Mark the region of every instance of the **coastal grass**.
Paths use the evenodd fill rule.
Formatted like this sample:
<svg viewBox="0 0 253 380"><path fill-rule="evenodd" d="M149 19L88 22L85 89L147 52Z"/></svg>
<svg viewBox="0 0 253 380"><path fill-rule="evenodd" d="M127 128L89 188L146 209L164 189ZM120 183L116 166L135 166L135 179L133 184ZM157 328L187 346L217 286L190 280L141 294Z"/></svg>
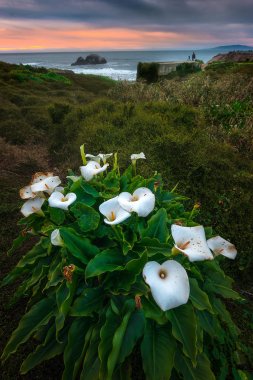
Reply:
<svg viewBox="0 0 253 380"><path fill-rule="evenodd" d="M0 147L3 157L0 165L3 201L0 208L1 232L1 276L5 276L23 253L7 258L5 254L17 232L16 223L19 217L20 198L17 191L28 182L35 171L52 170L57 174L66 173L66 168L74 168L78 174L80 165L79 146L84 143L87 154L118 152L121 168L127 167L130 154L144 151L148 160L138 163L138 169L145 175L157 170L162 174L168 187L172 189L177 184L179 191L189 198L188 208L200 203L198 222L213 225L215 233L235 243L239 253L236 261L224 261L227 270L235 280L235 286L242 296L250 300L252 283L253 209L253 158L253 66L249 64L235 64L222 67L218 65L204 71L148 85L143 82L115 82L110 79L91 75L76 75L71 72L56 72L52 81L52 72L47 70L0 63ZM13 364L8 362L2 370L4 379L57 378L57 368L61 366L60 362L44 364L25 376L18 377L18 366L26 352L25 347ZM1 340L4 344L17 323L24 310L23 300L7 309L7 304L13 289L7 288L0 294L5 317L2 321ZM238 319L239 325L243 322L244 339L243 344L250 344L251 340L249 316L253 311L250 302L245 303L243 310L232 302L227 305ZM250 370L250 363L245 359L241 363L242 368ZM28 72L22 80L12 74ZM37 77L41 80L34 80L30 77Z"/></svg>

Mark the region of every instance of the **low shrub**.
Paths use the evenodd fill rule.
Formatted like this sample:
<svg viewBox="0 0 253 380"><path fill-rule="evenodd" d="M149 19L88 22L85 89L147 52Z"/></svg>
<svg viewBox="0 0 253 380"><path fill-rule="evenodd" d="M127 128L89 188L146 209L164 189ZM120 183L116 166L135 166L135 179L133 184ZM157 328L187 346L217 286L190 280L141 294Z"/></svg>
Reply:
<svg viewBox="0 0 253 380"><path fill-rule="evenodd" d="M157 380L167 378L182 379L208 379L247 376L239 367L242 362L237 358L248 352L239 339L239 330L232 320L223 299L232 299L242 304L243 300L232 288L232 281L219 266L226 257L235 258L236 250L232 244L220 238L211 238L213 229L200 227L194 220L199 212L196 204L191 211L186 211L183 204L184 197L166 189L159 174L147 179L136 173L136 159L143 158L143 154L132 156L132 164L121 175L115 154L111 172L107 170L106 156L93 157L94 161L87 162L81 148L84 164L81 168L82 178L71 173L63 190L58 190L59 178L49 173L36 173L30 185L21 190L21 197L26 200L21 210L25 217L18 222L23 230L8 253L12 253L32 236L37 236L37 243L21 259L15 268L4 278L2 286L11 284L21 276L22 281L14 296L14 301L25 295L29 297L28 308L6 346L2 356L4 361L30 338L35 338L37 346L24 361L20 372L24 374L43 361L61 355L65 366L61 379L107 379L132 378L143 369L147 380ZM98 159L103 159L104 166L99 166ZM132 366L138 357L137 369Z"/></svg>

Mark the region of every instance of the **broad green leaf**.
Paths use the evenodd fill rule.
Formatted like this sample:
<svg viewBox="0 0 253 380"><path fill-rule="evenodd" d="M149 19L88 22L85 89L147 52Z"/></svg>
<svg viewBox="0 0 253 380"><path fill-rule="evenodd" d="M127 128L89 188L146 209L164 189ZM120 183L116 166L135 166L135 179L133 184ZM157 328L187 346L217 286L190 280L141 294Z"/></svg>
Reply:
<svg viewBox="0 0 253 380"><path fill-rule="evenodd" d="M212 273L212 276L205 281L205 284L204 289L210 292L218 294L225 298L229 298L237 300L242 300L242 299L238 293L231 289L232 284L232 280L227 276L224 276L224 277L217 272L216 273Z"/></svg>
<svg viewBox="0 0 253 380"><path fill-rule="evenodd" d="M216 338L218 340L222 343L224 342L225 331L222 329L219 323L218 319L216 315L213 315L206 311L202 311L197 313L199 321L199 322L203 330L207 332L212 338Z"/></svg>
<svg viewBox="0 0 253 380"><path fill-rule="evenodd" d="M75 301L71 309L70 314L72 316L89 316L93 314L95 312L99 312L101 309L103 302L104 297L104 293L102 289L100 288L86 288L81 294Z"/></svg>
<svg viewBox="0 0 253 380"><path fill-rule="evenodd" d="M54 314L55 304L55 300L50 298L44 298L36 304L24 315L19 324L17 328L12 334L10 339L8 342L2 355L2 359L5 360L9 357L9 355L15 352L19 346L27 341L38 328L42 326L47 324L50 319Z"/></svg>
<svg viewBox="0 0 253 380"><path fill-rule="evenodd" d="M100 214L91 207L80 202L76 202L72 208L71 209L71 210L77 219L78 224L82 231L85 232L93 230L95 230L98 226L100 219Z"/></svg>
<svg viewBox="0 0 253 380"><path fill-rule="evenodd" d="M47 274L48 278L48 281L44 289L45 290L51 287L51 286L55 286L61 282L63 281L63 278L64 280L62 269L63 271L64 264L60 255L57 254L52 262Z"/></svg>
<svg viewBox="0 0 253 380"><path fill-rule="evenodd" d="M116 268L115 271L112 276L113 278L112 282L113 286L113 292L121 291L130 291L131 287L136 281L138 275L142 272L143 268L147 261L147 254L145 251L140 258L139 256L137 259L130 260L123 268L119 269L122 272L116 272L117 270Z"/></svg>
<svg viewBox="0 0 253 380"><path fill-rule="evenodd" d="M230 332L234 337L234 339L236 339L240 333L240 329L236 326L232 319L230 314L226 308L223 302L219 299L215 297L211 297L213 298L211 299L214 311L218 314L220 318L228 327L230 331Z"/></svg>
<svg viewBox="0 0 253 380"><path fill-rule="evenodd" d="M67 249L73 256L79 260L84 264L87 264L89 261L91 259L98 254L99 250L96 246L92 244L88 238L85 238L79 235L75 232L75 230L68 228L61 228L60 231L61 236L63 239Z"/></svg>
<svg viewBox="0 0 253 380"><path fill-rule="evenodd" d="M56 336L58 340L59 338L59 333L62 329L64 327L65 319L68 313L73 300L73 298L75 294L77 281L77 278L74 274L72 282L67 282L65 281L61 283L61 284L56 291L56 295L57 311L55 323L56 325Z"/></svg>
<svg viewBox="0 0 253 380"><path fill-rule="evenodd" d="M85 181L83 180L81 184L81 187L85 192L86 193L96 198L100 197L99 196L99 192L91 185Z"/></svg>
<svg viewBox="0 0 253 380"><path fill-rule="evenodd" d="M86 279L99 275L106 272L111 272L117 270L122 270L122 266L124 262L124 258L123 258L121 253L116 249L108 249L101 252L94 257L88 264L86 268L85 275Z"/></svg>
<svg viewBox="0 0 253 380"><path fill-rule="evenodd" d="M144 314L142 310L135 310L131 315L127 325L123 339L121 345L117 362L119 363L123 363L128 356L130 355L133 350L135 346L137 341L143 336L145 325L145 319Z"/></svg>
<svg viewBox="0 0 253 380"><path fill-rule="evenodd" d="M42 258L48 255L47 245L48 246L50 242L51 241L47 238L42 238L32 249L23 256L16 266L3 280L0 286L4 286L10 284L23 274L29 272L34 265L36 265L36 262Z"/></svg>
<svg viewBox="0 0 253 380"><path fill-rule="evenodd" d="M147 298L142 296L141 301L144 313L146 318L149 318L155 321L159 324L165 324L167 321L166 315L165 314L157 305Z"/></svg>
<svg viewBox="0 0 253 380"><path fill-rule="evenodd" d="M148 257L151 257L156 254L159 253L163 255L168 257L171 253L171 248L167 245L169 244L162 243L156 238L144 237L137 245L137 247L142 247L146 249L147 251Z"/></svg>
<svg viewBox="0 0 253 380"><path fill-rule="evenodd" d="M210 361L208 360L207 356L203 353L199 355L197 359L197 363L196 367L194 367L189 359L184 355L179 352L177 352L175 359L175 365L177 372L181 373L183 375L183 379L186 380L214 380L216 379L211 369Z"/></svg>
<svg viewBox="0 0 253 380"><path fill-rule="evenodd" d="M202 291L198 284L197 280L192 278L189 278L190 286L190 299L195 308L196 308L199 310L207 310L211 313L213 313L212 307L210 303L209 299L207 295L204 291Z"/></svg>
<svg viewBox="0 0 253 380"><path fill-rule="evenodd" d="M85 344L85 337L89 327L89 318L75 318L72 323L68 333L68 342L66 347L64 351L64 362L65 368L62 376L62 380L68 380L72 379L73 380L76 378L75 374L77 373L80 367L81 363L79 359L82 355L83 348Z"/></svg>
<svg viewBox="0 0 253 380"><path fill-rule="evenodd" d="M147 229L143 232L143 238L147 237L150 238L154 238L158 239L161 243L166 243L170 235L167 225L168 221L167 214L167 212L163 207L156 212L156 214L151 217L148 221L148 225Z"/></svg>
<svg viewBox="0 0 253 380"><path fill-rule="evenodd" d="M51 207L49 207L50 218L52 222L56 224L57 225L62 225L64 223L65 219L65 213L62 209Z"/></svg>
<svg viewBox="0 0 253 380"><path fill-rule="evenodd" d="M99 334L100 330L100 326L95 326L97 327L94 327L90 338L89 345L85 353L85 356L83 362L83 366L82 371L80 375L80 380L93 380L98 379L99 373L100 364L98 356L98 345L100 340L100 336Z"/></svg>
<svg viewBox="0 0 253 380"><path fill-rule="evenodd" d="M120 316L115 314L109 306L106 313L106 320L100 332L100 338L101 338L98 350L100 362L101 362L99 377L100 380L105 380L107 376L107 363L108 357L112 349L112 344L115 331L118 325L120 324L121 320Z"/></svg>
<svg viewBox="0 0 253 380"><path fill-rule="evenodd" d="M174 363L174 358L176 346L175 340L171 334L169 325L158 325L153 321L147 318L146 329L145 327L144 337L141 346L141 351L143 364L143 368L146 376L146 380L160 380L169 379Z"/></svg>
<svg viewBox="0 0 253 380"><path fill-rule="evenodd" d="M29 239L29 233L28 235L25 231L24 233L21 231L18 237L15 239L14 240L10 249L7 251L7 255L10 256L12 254L19 248L23 245L23 243Z"/></svg>
<svg viewBox="0 0 253 380"><path fill-rule="evenodd" d="M55 325L53 325L48 331L44 343L38 346L37 346L36 350L29 355L22 364L21 368L20 370L21 374L25 374L33 368L42 362L50 359L56 356L61 354L63 352L66 342L66 334L64 340L62 336L61 338L64 342L60 343L55 339Z"/></svg>
<svg viewBox="0 0 253 380"><path fill-rule="evenodd" d="M107 369L108 370L106 380L110 380L111 379L116 365L118 360L119 355L123 341L129 321L132 311L133 310L129 310L124 316L122 321L120 325L116 330L113 337L112 348L112 350L108 358Z"/></svg>
<svg viewBox="0 0 253 380"><path fill-rule="evenodd" d="M191 359L193 363L196 363L197 347L197 322L195 314L193 308L190 304L186 304L171 310L167 311L166 314L172 325L172 334L178 341L182 343L183 347L183 353Z"/></svg>

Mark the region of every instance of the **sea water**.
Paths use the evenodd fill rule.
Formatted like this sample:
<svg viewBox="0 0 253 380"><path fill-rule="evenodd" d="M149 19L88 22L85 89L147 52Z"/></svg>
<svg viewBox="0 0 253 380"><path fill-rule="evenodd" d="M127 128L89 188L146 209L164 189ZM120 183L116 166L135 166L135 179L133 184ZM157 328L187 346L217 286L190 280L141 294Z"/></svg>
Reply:
<svg viewBox="0 0 253 380"><path fill-rule="evenodd" d="M26 64L39 67L54 68L65 70L71 70L76 73L81 74L92 74L106 76L116 80L125 80L134 81L136 78L137 66L138 62L156 62L179 61L186 61L192 54L193 50L165 50L159 51L154 50L150 51L106 51L94 52L106 58L107 62L106 64L79 66L71 66L71 63L75 62L79 56L85 57L92 53L87 51L72 52L42 53L0 53L0 61L18 64ZM222 52L220 49L209 49L195 50L196 58L206 62L212 58L215 55Z"/></svg>

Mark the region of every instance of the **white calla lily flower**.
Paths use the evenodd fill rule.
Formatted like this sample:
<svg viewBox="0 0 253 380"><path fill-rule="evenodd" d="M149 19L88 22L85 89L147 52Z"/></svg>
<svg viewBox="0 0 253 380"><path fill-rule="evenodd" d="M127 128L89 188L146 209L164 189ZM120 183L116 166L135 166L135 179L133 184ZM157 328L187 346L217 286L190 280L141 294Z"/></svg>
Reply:
<svg viewBox="0 0 253 380"><path fill-rule="evenodd" d="M62 247L64 246L64 242L62 238L61 239L60 231L59 229L55 229L51 234L50 240L51 238L51 244L55 246L62 246Z"/></svg>
<svg viewBox="0 0 253 380"><path fill-rule="evenodd" d="M132 161L135 161L139 159L146 159L145 154L142 152L138 154L132 154L130 157Z"/></svg>
<svg viewBox="0 0 253 380"><path fill-rule="evenodd" d="M49 177L53 177L53 172L37 172L33 175L30 185L32 185L36 183L38 183L45 179Z"/></svg>
<svg viewBox="0 0 253 380"><path fill-rule="evenodd" d="M118 196L104 202L99 206L99 210L101 214L102 214L107 218L103 219L106 224L115 225L120 223L124 221L129 218L132 215L121 207L118 201Z"/></svg>
<svg viewBox="0 0 253 380"><path fill-rule="evenodd" d="M176 261L172 260L167 260L161 265L155 261L151 261L145 264L143 271L143 276L144 280L150 287L152 295L155 301L160 308L164 311L172 309L184 304L188 302L190 291L189 281L187 273L183 266Z"/></svg>
<svg viewBox="0 0 253 380"><path fill-rule="evenodd" d="M81 166L80 169L81 173L83 177L86 181L90 181L94 176L100 173L105 171L109 165L108 163L101 167L99 163L95 161L89 161L86 166Z"/></svg>
<svg viewBox="0 0 253 380"><path fill-rule="evenodd" d="M121 207L127 211L131 213L131 212L135 212L141 217L145 217L150 214L153 210L155 206L155 195L148 188L142 187L137 189L136 189L132 196L130 193L126 192L122 192L119 196L118 201Z"/></svg>
<svg viewBox="0 0 253 380"><path fill-rule="evenodd" d="M31 187L32 192L39 192L44 191L50 193L52 193L56 187L60 185L61 181L59 177L57 176L51 176L53 177L48 177L39 181L39 182L33 184Z"/></svg>
<svg viewBox="0 0 253 380"><path fill-rule="evenodd" d="M27 186L26 186L21 189L20 189L19 193L21 198L24 199L29 199L34 198L36 197L36 193L33 193L31 189L31 186L29 185Z"/></svg>
<svg viewBox="0 0 253 380"><path fill-rule="evenodd" d="M213 252L215 256L220 255L220 254L226 257L234 260L237 254L237 251L235 246L231 243L223 238L219 236L215 236L217 237L213 237L207 240L207 244L208 246Z"/></svg>
<svg viewBox="0 0 253 380"><path fill-rule="evenodd" d="M100 155L85 154L86 155L84 156L92 161L94 161L100 164L101 159Z"/></svg>
<svg viewBox="0 0 253 380"><path fill-rule="evenodd" d="M42 213L41 208L45 200L46 199L42 198L36 197L38 198L30 199L24 203L21 209L21 213L26 217L34 213Z"/></svg>
<svg viewBox="0 0 253 380"><path fill-rule="evenodd" d="M205 233L203 226L186 227L173 224L171 230L172 236L175 242L175 247L180 251L184 253L188 257L191 262L197 261L208 260L212 260L213 256L207 244Z"/></svg>
<svg viewBox="0 0 253 380"><path fill-rule="evenodd" d="M111 157L113 154L113 153L106 154L100 153L98 155L101 159L104 165L105 164L106 164L107 159Z"/></svg>
<svg viewBox="0 0 253 380"><path fill-rule="evenodd" d="M52 193L48 199L49 205L50 207L63 209L64 210L68 210L68 207L75 201L77 197L75 193L68 193L67 195L63 195L61 192L57 191L56 191Z"/></svg>

